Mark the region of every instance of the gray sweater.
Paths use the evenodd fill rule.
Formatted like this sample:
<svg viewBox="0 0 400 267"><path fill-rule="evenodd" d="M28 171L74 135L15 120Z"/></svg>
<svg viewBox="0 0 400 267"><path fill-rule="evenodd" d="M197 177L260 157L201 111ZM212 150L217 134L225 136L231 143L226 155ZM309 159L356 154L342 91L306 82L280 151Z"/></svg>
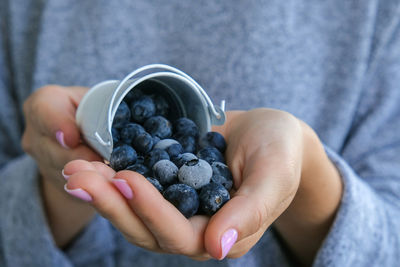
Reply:
<svg viewBox="0 0 400 267"><path fill-rule="evenodd" d="M272 225L258 242L243 258L218 261L196 262L182 256L154 254L129 244L107 220L98 215L66 250L60 250L55 245L45 218L38 183L38 172L35 162L21 150L20 141L24 125L22 111L23 101L36 89L47 84L76 85L91 86L106 79L120 79L136 68L151 63L166 63L187 72L204 87L216 104L225 98L228 109L249 109L259 107L277 108L290 112L313 127L323 142L329 157L339 169L344 185L342 200L335 220L315 259L314 266L394 266L400 262L400 12L400 2L396 0L338 0L282 1L278 0L216 1L141 0L137 1L75 0L0 0L0 266L20 267L25 266L101 266L296 266Z"/></svg>

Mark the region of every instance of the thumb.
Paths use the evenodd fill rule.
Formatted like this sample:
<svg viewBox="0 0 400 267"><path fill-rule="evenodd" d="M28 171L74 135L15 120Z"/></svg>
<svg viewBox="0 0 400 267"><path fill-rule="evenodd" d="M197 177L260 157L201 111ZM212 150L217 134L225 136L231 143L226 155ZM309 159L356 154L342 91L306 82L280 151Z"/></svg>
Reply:
<svg viewBox="0 0 400 267"><path fill-rule="evenodd" d="M277 217L286 209L293 198L298 186L298 182L292 174L291 167L285 166L281 158L276 155L260 155L249 158L254 162L248 161L250 163L242 170L243 180L238 190L233 196L210 220L205 233L205 247L208 253L213 257L217 259L221 259L225 258L232 248L232 252L235 256L245 254L258 240L262 236L258 233L264 233ZM257 241L252 237L257 236Z"/></svg>

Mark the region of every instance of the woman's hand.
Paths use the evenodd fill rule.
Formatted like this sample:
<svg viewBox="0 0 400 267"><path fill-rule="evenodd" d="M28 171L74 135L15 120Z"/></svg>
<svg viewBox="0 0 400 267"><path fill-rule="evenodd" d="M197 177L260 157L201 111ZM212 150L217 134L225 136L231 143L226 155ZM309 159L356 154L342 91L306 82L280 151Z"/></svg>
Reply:
<svg viewBox="0 0 400 267"><path fill-rule="evenodd" d="M75 113L78 105L82 97L86 92L88 88L80 87L64 87L53 85L49 85L39 89L26 100L23 107L26 125L22 140L22 145L25 151L33 157L37 163L41 177L43 196L50 226L57 244L61 246L65 245L90 219L94 213L92 209L89 205L85 205L66 195L62 188L66 180L62 177L61 171L66 163L74 159L101 160L99 156L87 146L81 142L79 130L75 123Z"/></svg>
<svg viewBox="0 0 400 267"><path fill-rule="evenodd" d="M336 210L340 197L340 180L334 167L327 158L317 137L309 127L288 113L269 109L258 109L246 112L227 112L227 122L222 126L213 128L225 136L228 145L225 156L234 177L235 189L231 199L212 218L196 215L188 220L154 188L142 175L129 171L122 171L114 174L103 165L100 169L87 161L73 161L66 165L64 170L70 177L65 188L73 194L90 201L95 208L118 228L130 242L147 249L159 252L183 254L196 259L235 257L243 256L260 238L269 226L274 222L284 238L300 261L307 263L314 255L326 231L319 231L323 236L306 244L301 244L299 249L298 235L291 232L291 226L297 229L308 228L294 216L304 212L301 218L312 222L311 232L315 229L320 230L320 222L330 221ZM315 170L324 180L325 188L310 189L320 177L313 177ZM305 200L319 200L323 198L321 203L317 203L312 207L302 205ZM310 211L315 208L318 213L321 206L324 211L322 217ZM326 187L333 197L319 196L319 191L326 195ZM304 251L301 246L307 246L312 248Z"/></svg>

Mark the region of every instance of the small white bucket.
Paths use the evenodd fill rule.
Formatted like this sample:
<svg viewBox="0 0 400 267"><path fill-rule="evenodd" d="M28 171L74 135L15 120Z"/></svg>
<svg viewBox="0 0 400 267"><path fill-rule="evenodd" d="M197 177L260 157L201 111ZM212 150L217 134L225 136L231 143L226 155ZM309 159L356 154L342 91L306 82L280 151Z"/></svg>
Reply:
<svg viewBox="0 0 400 267"><path fill-rule="evenodd" d="M183 72L170 66L161 64L151 64L140 68L132 72L121 81L115 80L110 80L102 82L92 87L83 98L78 107L76 115L76 120L85 141L97 152L108 161L113 149L113 143L111 129L114 116L119 105L129 91L134 90L140 90L145 93L160 94L165 98L174 111L175 118L167 118L171 120L184 116L192 119L198 126L201 134L211 130L211 125L221 125L225 122L224 103L220 107L214 106L209 97L201 86L189 76Z"/></svg>

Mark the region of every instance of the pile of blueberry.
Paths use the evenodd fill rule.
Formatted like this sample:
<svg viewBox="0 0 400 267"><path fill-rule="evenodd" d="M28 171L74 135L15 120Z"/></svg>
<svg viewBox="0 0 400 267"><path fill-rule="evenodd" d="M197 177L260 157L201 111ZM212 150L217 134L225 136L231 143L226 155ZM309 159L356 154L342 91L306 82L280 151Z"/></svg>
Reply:
<svg viewBox="0 0 400 267"><path fill-rule="evenodd" d="M112 132L114 148L110 158L110 166L115 170L130 170L140 173L157 188L159 192L179 210L184 216L188 218L196 214L214 215L230 198L229 192L233 184L232 174L225 163L224 154L226 147L226 143L223 136L216 132L209 132L200 136L198 127L193 121L185 117L181 117L172 121L167 119L173 111L166 100L158 95L145 94L137 90L129 92L117 109L113 122Z"/></svg>

